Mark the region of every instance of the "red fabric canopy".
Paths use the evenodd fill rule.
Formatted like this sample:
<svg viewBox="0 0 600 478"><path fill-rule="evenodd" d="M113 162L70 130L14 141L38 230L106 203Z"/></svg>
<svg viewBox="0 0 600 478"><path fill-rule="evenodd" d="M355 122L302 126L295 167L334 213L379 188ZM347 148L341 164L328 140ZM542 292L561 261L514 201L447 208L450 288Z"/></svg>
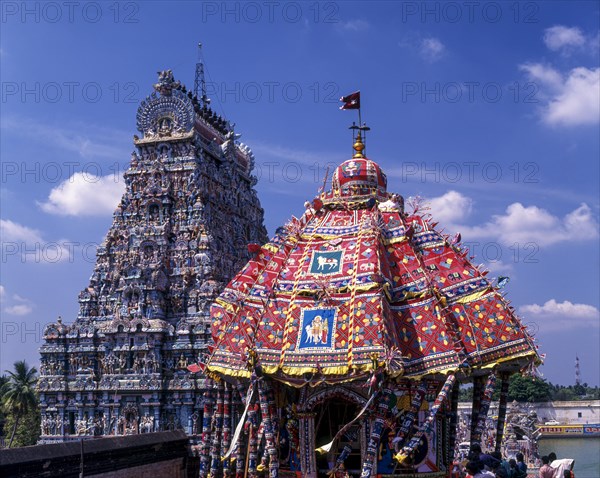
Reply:
<svg viewBox="0 0 600 478"><path fill-rule="evenodd" d="M362 159L350 166L357 175L348 177L348 162L343 163L334 174L333 190L320 195L317 209L309 208L301 219L292 218L231 281L211 309L212 331L216 347L206 364L209 370L232 376L249 377L253 366L258 365L263 372L286 382L302 384L314 379L330 382L353 380L379 369L392 376L413 377L492 365L517 359L520 364L539 360L533 341L499 291L486 276L466 259L466 252L435 230L431 222L420 214L404 214L401 197L386 192L385 176L373 161Z"/></svg>

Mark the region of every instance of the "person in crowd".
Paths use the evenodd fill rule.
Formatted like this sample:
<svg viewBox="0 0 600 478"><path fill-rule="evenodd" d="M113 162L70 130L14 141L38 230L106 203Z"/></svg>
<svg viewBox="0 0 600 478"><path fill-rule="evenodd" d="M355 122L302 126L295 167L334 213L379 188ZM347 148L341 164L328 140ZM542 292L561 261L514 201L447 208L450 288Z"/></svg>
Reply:
<svg viewBox="0 0 600 478"><path fill-rule="evenodd" d="M486 471L491 471L495 470L499 463L492 455L482 452L482 449L479 443L473 443L469 455L469 461L478 461L482 463Z"/></svg>
<svg viewBox="0 0 600 478"><path fill-rule="evenodd" d="M539 478L553 478L555 470L549 465L550 460L548 456L543 456L541 457L542 465L539 470Z"/></svg>
<svg viewBox="0 0 600 478"><path fill-rule="evenodd" d="M554 469L554 473L553 478L564 478L566 475L569 478L574 478L574 474L573 470L574 464L574 460L566 458L567 459L556 459L550 463L550 467ZM568 471L569 475L566 474Z"/></svg>
<svg viewBox="0 0 600 478"><path fill-rule="evenodd" d="M495 472L495 478L510 478L510 475L507 473L506 469L501 466L499 466L495 469L494 474Z"/></svg>
<svg viewBox="0 0 600 478"><path fill-rule="evenodd" d="M500 468L504 469L507 478L511 478L511 469L509 464L508 461L503 458L500 452L496 451L495 451L490 454L497 462L498 463L496 469L495 467L496 474L499 467Z"/></svg>
<svg viewBox="0 0 600 478"><path fill-rule="evenodd" d="M472 443L471 448L467 457L469 461L479 461L479 457L482 452L482 451L481 447L479 443Z"/></svg>
<svg viewBox="0 0 600 478"><path fill-rule="evenodd" d="M510 478L515 478L515 477L517 473L517 463L515 459L511 459L509 460L510 472Z"/></svg>
<svg viewBox="0 0 600 478"><path fill-rule="evenodd" d="M484 469L484 465L479 461L469 461L466 466L467 473L466 478L496 478L494 473L490 471Z"/></svg>
<svg viewBox="0 0 600 478"><path fill-rule="evenodd" d="M526 478L527 476L527 465L524 461L524 455L520 452L519 451L516 455L516 473L513 478Z"/></svg>

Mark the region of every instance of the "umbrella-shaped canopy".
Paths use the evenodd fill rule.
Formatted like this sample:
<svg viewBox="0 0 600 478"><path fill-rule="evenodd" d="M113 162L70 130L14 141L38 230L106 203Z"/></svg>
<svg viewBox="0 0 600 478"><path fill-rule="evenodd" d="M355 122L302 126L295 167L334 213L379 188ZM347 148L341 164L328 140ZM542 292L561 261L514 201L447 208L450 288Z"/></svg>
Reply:
<svg viewBox="0 0 600 478"><path fill-rule="evenodd" d="M498 289L487 276L470 262L458 243L437 231L428 214L404 212L403 198L386 192L386 177L376 163L364 157L355 157L339 166L333 174L331 191L320 194L308 207L301 219L292 218L267 245L254 247L255 255L228 285L211 309L212 329L215 347L207 362L207 370L234 377L250 377L254 366L275 378L291 384L301 385L316 378L330 383L356 380L380 369L389 376L421 377L427 375L490 367L500 363L522 366L539 360L534 342Z"/></svg>

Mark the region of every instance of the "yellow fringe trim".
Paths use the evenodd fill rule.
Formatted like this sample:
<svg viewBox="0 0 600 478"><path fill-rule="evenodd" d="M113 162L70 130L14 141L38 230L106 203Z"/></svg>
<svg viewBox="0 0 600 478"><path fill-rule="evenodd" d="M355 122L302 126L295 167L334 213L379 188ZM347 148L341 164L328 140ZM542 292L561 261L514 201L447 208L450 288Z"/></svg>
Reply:
<svg viewBox="0 0 600 478"><path fill-rule="evenodd" d="M490 289L486 289L482 291L481 291L462 297L457 300L453 302L450 303L452 304L460 303L462 304L471 302L478 299L487 294L490 293Z"/></svg>

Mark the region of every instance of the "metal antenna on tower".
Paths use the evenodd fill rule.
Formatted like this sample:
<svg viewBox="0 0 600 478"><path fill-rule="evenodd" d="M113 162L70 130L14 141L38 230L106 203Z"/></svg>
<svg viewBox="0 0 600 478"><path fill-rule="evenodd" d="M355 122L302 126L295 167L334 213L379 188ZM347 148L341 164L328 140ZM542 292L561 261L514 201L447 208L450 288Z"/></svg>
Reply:
<svg viewBox="0 0 600 478"><path fill-rule="evenodd" d="M581 376L579 360L578 356L576 354L575 369L575 379L576 385L581 385Z"/></svg>
<svg viewBox="0 0 600 478"><path fill-rule="evenodd" d="M210 104L210 99L207 98L206 91L206 87L204 71L204 64L202 56L202 44L198 42L198 57L196 65L194 85L194 95L200 99L202 106Z"/></svg>

